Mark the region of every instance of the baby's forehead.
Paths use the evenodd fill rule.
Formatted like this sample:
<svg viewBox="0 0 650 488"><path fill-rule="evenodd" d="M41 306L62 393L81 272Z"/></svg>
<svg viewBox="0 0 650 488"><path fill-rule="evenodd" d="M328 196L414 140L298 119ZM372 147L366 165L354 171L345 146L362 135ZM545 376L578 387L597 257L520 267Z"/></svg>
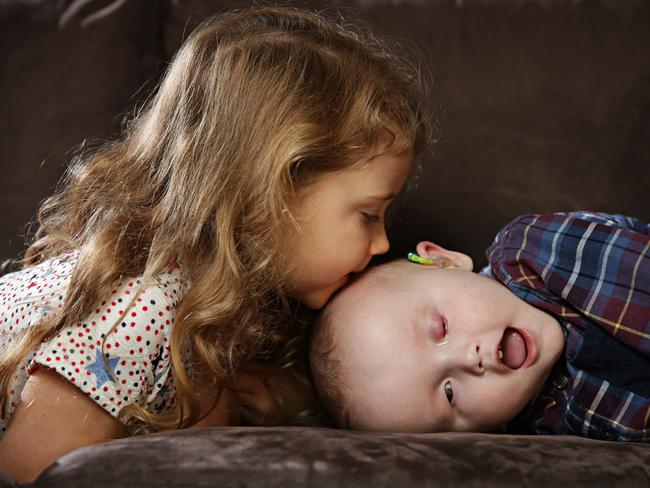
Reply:
<svg viewBox="0 0 650 488"><path fill-rule="evenodd" d="M375 276L368 276L364 275L354 279L343 288L338 291L326 306L322 313L327 317L327 322L334 322L334 328L342 327L344 322L349 322L360 315L363 315L370 310L374 309L374 302L380 301L390 295L392 289L396 288L392 281L380 280Z"/></svg>
<svg viewBox="0 0 650 488"><path fill-rule="evenodd" d="M335 328L348 328L358 326L360 322L375 321L378 315L386 314L387 308L394 308L397 302L401 302L409 281L412 277L412 266L405 262L390 262L371 269L358 277L336 295L325 310L331 314L331 318L335 323Z"/></svg>
<svg viewBox="0 0 650 488"><path fill-rule="evenodd" d="M410 279L414 278L416 270L413 264L409 263L404 260L396 260L376 266L366 271L354 279L342 292L342 295L349 294L358 300L365 299L370 299L379 295L383 295L401 289Z"/></svg>

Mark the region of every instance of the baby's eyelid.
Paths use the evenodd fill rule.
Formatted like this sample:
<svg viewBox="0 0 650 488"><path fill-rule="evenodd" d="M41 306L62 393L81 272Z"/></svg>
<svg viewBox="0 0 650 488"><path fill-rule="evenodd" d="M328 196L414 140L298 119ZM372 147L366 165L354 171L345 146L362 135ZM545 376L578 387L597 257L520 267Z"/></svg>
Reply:
<svg viewBox="0 0 650 488"><path fill-rule="evenodd" d="M454 406L453 398L454 396L453 388L450 381L448 380L443 383L443 390L445 394L447 400L450 406Z"/></svg>
<svg viewBox="0 0 650 488"><path fill-rule="evenodd" d="M440 328L436 323L435 330L435 335L440 337L435 339L436 345L441 346L446 344L448 339L447 335L449 331L449 327L447 319L442 315L439 320L440 320Z"/></svg>

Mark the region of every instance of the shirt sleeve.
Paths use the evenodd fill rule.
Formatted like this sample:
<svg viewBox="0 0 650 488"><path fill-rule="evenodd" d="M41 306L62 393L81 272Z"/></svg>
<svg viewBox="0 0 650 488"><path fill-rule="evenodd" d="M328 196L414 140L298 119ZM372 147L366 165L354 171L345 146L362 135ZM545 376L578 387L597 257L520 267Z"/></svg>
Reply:
<svg viewBox="0 0 650 488"><path fill-rule="evenodd" d="M636 219L623 216L582 212L521 216L500 231L487 253L492 274L519 297L533 305L579 326L589 319L623 343L650 356L650 269L648 225Z"/></svg>
<svg viewBox="0 0 650 488"><path fill-rule="evenodd" d="M117 286L109 300L101 302L93 313L76 326L66 327L54 338L40 346L28 369L29 374L38 366L50 368L72 383L113 417L117 417L122 408L135 404L143 406L155 402L170 372L170 336L174 313L178 301L175 297L177 290L173 287L153 286L145 289L133 300L140 280L134 280Z"/></svg>
<svg viewBox="0 0 650 488"><path fill-rule="evenodd" d="M611 214L600 212L590 212L581 211L577 212L572 212L568 214L577 219L583 219L587 221L592 221L604 224L610 226L617 226L621 228L640 233L646 235L650 235L650 224L640 219L620 214Z"/></svg>

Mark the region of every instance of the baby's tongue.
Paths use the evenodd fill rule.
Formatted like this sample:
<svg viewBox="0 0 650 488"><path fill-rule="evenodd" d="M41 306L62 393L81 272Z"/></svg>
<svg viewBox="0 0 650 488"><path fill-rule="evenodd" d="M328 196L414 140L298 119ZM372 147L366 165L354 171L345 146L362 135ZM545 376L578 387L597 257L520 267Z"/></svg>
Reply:
<svg viewBox="0 0 650 488"><path fill-rule="evenodd" d="M510 328L507 328L501 342L501 349L503 353L502 362L512 369L518 369L524 362L527 356L527 350L525 341L521 334L514 329Z"/></svg>

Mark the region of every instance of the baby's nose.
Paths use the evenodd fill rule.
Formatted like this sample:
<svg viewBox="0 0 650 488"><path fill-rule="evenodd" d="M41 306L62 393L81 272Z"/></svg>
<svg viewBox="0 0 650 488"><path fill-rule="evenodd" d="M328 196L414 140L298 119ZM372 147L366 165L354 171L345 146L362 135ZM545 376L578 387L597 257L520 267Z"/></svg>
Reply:
<svg viewBox="0 0 650 488"><path fill-rule="evenodd" d="M464 368L471 373L479 375L485 373L485 367L483 363L483 352L481 349L480 345L472 343L467 349L465 355Z"/></svg>

